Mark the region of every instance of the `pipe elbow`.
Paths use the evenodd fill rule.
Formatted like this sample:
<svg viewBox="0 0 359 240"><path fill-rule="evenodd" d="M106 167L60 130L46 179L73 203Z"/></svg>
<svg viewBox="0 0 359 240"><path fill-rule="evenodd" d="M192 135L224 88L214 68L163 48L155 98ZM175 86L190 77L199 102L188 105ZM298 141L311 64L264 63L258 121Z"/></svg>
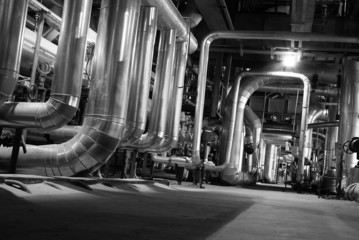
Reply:
<svg viewBox="0 0 359 240"><path fill-rule="evenodd" d="M72 103L73 99L69 98L67 102L65 99L50 98L47 102L43 104L38 108L35 116L35 120L37 128L47 131L53 130L63 126L72 120L75 115L77 111L77 103L78 97L76 103Z"/></svg>

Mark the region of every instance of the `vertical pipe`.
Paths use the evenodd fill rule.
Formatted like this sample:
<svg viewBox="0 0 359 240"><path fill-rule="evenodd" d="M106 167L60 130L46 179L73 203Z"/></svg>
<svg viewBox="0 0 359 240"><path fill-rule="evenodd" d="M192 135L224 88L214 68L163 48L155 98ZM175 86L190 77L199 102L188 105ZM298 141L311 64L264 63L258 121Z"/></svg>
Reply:
<svg viewBox="0 0 359 240"><path fill-rule="evenodd" d="M275 154L276 146L272 144L266 146L264 168L264 181L266 182L273 183L273 173L275 158Z"/></svg>
<svg viewBox="0 0 359 240"><path fill-rule="evenodd" d="M41 42L43 31L44 24L45 20L43 14L44 13L40 13L37 22L38 20L38 26L36 32L36 39L35 44L34 55L33 59L31 75L30 80L30 84L33 85L35 84L35 79L38 66L39 54L39 53Z"/></svg>
<svg viewBox="0 0 359 240"><path fill-rule="evenodd" d="M359 111L359 61L347 59L345 62L344 71L344 77L341 89L340 100L340 114L339 137L339 143L342 144L354 137L359 137L359 123L358 119ZM343 161L344 159L342 176L337 175L337 184L339 184L339 179L342 178L341 185L343 187L345 187L352 183L352 177L350 174L350 169L354 167L357 161L356 154L344 154ZM337 169L339 169L339 161L337 161Z"/></svg>
<svg viewBox="0 0 359 240"><path fill-rule="evenodd" d="M170 87L170 82L173 81L173 77L172 73L175 50L176 30L174 29L164 29L161 31L160 44L157 63L156 74L156 79L153 92L154 92L153 100L154 108L151 112L151 119L149 127L149 131L160 137L164 137L167 118L168 108L169 104L168 99Z"/></svg>
<svg viewBox="0 0 359 240"><path fill-rule="evenodd" d="M149 94L150 83L155 39L157 28L157 9L154 7L141 7L141 10L134 58L131 65L130 89L129 100L130 105L128 109L127 122L127 128L125 137L127 141L131 143L140 137L145 129L147 117L147 109Z"/></svg>
<svg viewBox="0 0 359 240"><path fill-rule="evenodd" d="M326 170L331 168L332 167L336 167L332 165L333 159L335 155L335 143L337 142L338 138L338 128L336 127L328 127L327 130L325 141L324 152L324 162L323 171L326 172ZM335 121L337 115L338 107L334 105L335 106L329 106L328 111L328 121Z"/></svg>
<svg viewBox="0 0 359 240"><path fill-rule="evenodd" d="M22 137L22 129L19 128L15 130L14 143L12 150L11 157L10 168L9 173L14 174L16 173L16 170L17 164L20 148Z"/></svg>
<svg viewBox="0 0 359 240"><path fill-rule="evenodd" d="M218 54L217 55L215 69L214 86L213 84L212 93L212 99L210 116L214 119L217 115L218 105L219 96L220 92L219 93L222 75L222 63L223 55L224 54L220 53Z"/></svg>
<svg viewBox="0 0 359 240"><path fill-rule="evenodd" d="M11 0L4 0L0 2L0 74L0 105L6 101L12 93L15 87L18 78L24 34L28 5L28 0L17 1Z"/></svg>

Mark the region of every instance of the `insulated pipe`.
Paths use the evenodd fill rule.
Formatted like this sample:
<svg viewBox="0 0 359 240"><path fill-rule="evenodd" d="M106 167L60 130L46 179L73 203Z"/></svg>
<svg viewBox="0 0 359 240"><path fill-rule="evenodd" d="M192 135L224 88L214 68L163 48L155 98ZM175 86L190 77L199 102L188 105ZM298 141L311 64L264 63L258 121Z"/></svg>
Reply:
<svg viewBox="0 0 359 240"><path fill-rule="evenodd" d="M359 113L359 62L356 58L355 60L348 59L345 61L344 72L344 76L341 89L340 100L339 144L343 145L347 141L359 136L359 123L358 119ZM343 167L342 176L338 175L338 182L340 177L342 177L342 182L341 186L345 187L351 184L353 180L350 169L353 168L358 160L356 158L356 154L344 154L343 159ZM340 169L339 162L341 161L337 161L337 169Z"/></svg>
<svg viewBox="0 0 359 240"><path fill-rule="evenodd" d="M85 55L87 31L89 24L92 5L92 0L82 0L80 1L67 1L64 6L62 31L60 36L57 56L54 71L54 80L52 85L50 98L46 103L13 102L3 104L0 108L0 124L2 127L23 128L36 128L46 130L51 130L60 127L70 121L75 114L78 106L81 92L82 75Z"/></svg>
<svg viewBox="0 0 359 240"><path fill-rule="evenodd" d="M308 124L308 129L319 128L332 128L339 127L340 123L339 121L332 121L330 122L324 122Z"/></svg>
<svg viewBox="0 0 359 240"><path fill-rule="evenodd" d="M21 54L24 36L28 4L28 0L17 1L9 0L2 0L0 3L0 74L0 105L4 103L12 94L18 79L20 66Z"/></svg>
<svg viewBox="0 0 359 240"><path fill-rule="evenodd" d="M20 167L22 162L35 168L29 169L29 173L40 174L38 167L45 163L45 175L64 175L68 176L79 175L93 172L103 165L110 157L119 145L124 132L126 121L128 94L128 87L131 52L134 46L136 29L140 6L139 1L129 0L125 1L109 0L102 1L99 24L99 31L97 37L97 43L94 55L95 60L89 95L90 96L83 125L80 132L72 139L64 144L56 145L49 145L41 146L41 149L35 148L30 148L26 155L20 153L19 160ZM76 3L81 1L67 1L65 3Z"/></svg>
<svg viewBox="0 0 359 240"><path fill-rule="evenodd" d="M264 181L270 183L275 183L276 181L276 174L277 152L277 148L275 145L271 144L267 144L266 147L265 155L264 172Z"/></svg>
<svg viewBox="0 0 359 240"><path fill-rule="evenodd" d="M311 124L315 122L320 118L324 116L328 115L328 110L326 109L321 108L315 105L309 108L309 110L307 124ZM306 137L304 145L304 149L303 153L305 158L311 159L312 149L312 139L313 129L309 128L307 128L306 133L305 132Z"/></svg>
<svg viewBox="0 0 359 240"><path fill-rule="evenodd" d="M163 152L168 151L173 148L177 146L178 140L179 129L183 95L184 83L188 53L188 46L187 42L177 42L176 45L175 59L174 78L170 95L172 97L170 100L168 117L166 125L166 130L165 137L162 141L158 146L154 146L151 148L145 150L151 152Z"/></svg>
<svg viewBox="0 0 359 240"><path fill-rule="evenodd" d="M303 41L318 42L332 42L355 43L359 43L359 38L353 37L346 37L322 35L309 33L280 32L272 32L240 31L222 31L220 32L214 32L209 34L202 40L200 56L199 70L197 90L198 95L196 101L196 113L194 121L194 132L192 156L193 164L198 165L200 164L200 159L199 155L200 147L200 138L202 127L203 112L205 96L208 65L210 45L215 39L248 39L271 40Z"/></svg>
<svg viewBox="0 0 359 240"><path fill-rule="evenodd" d="M324 164L323 168L324 172L331 167L336 167L332 165L335 154L335 144L338 140L338 127L331 127L326 130L326 135L324 147ZM335 121L337 116L338 111L338 107L334 105L333 106L329 106L328 111L328 120L331 121ZM338 124L339 126L339 122L337 122Z"/></svg>
<svg viewBox="0 0 359 240"><path fill-rule="evenodd" d="M157 28L157 11L155 7L141 7L140 17L134 57L131 67L130 73L131 75L129 101L130 105L128 109L127 120L127 126L126 133L123 140L131 143L141 137L143 132L144 132L147 118L147 110L151 77L154 46Z"/></svg>
<svg viewBox="0 0 359 240"><path fill-rule="evenodd" d="M147 149L160 144L165 136L168 109L170 96L169 94L170 84L173 80L173 76L172 73L175 49L176 30L172 29L162 29L160 35L160 40L157 60L156 69L156 78L154 88L153 90L152 107L149 125L148 133L144 134L132 144L123 144L122 147L127 148L127 147L141 149Z"/></svg>
<svg viewBox="0 0 359 240"><path fill-rule="evenodd" d="M256 114L254 112L249 106L246 106L245 109L244 116L244 120L246 124L250 127L253 133L253 142L255 149L252 160L252 167L257 168L258 168L259 160L259 148L258 146L261 138L262 130L262 125L260 120Z"/></svg>
<svg viewBox="0 0 359 240"><path fill-rule="evenodd" d="M196 39L190 31L186 23L183 19L181 15L178 11L176 7L171 0L143 0L150 6L155 6L158 11L158 27L161 28L172 29L176 29L177 38L177 42L182 42L187 41L189 36L189 43L188 41L189 51L189 55L196 51L197 47L198 47L198 43Z"/></svg>
<svg viewBox="0 0 359 240"><path fill-rule="evenodd" d="M288 93L293 94L295 94L299 92L301 95L303 91L303 88L302 84L276 84L274 85L270 85L264 86L258 89L258 91L263 92ZM331 87L321 87L319 88L310 90L313 91L311 92L317 95L324 96L337 97L338 95L338 89Z"/></svg>
<svg viewBox="0 0 359 240"><path fill-rule="evenodd" d="M228 131L226 139L225 154L226 152L222 165L209 167L208 170L215 171L221 171L223 176L227 177L223 180L231 184L236 184L238 181L238 173L241 168L242 160L242 154L240 151L240 147L242 143L241 134L241 129L243 125L243 121L244 109L247 102L252 93L265 84L272 83L285 80L287 82L297 81L299 79L303 82L304 86L300 132L299 147L300 157L299 174L300 178L297 180L301 182L301 178L303 173L304 163L304 157L303 153L305 137L305 133L307 128L307 119L309 104L310 86L310 82L308 78L301 74L286 72L271 72L263 73L245 72L238 76L237 80L229 95L229 99L235 99L238 101L227 101L232 105L230 119L226 127ZM243 82L239 88L241 79L245 77L252 77L247 81ZM232 163L231 161L238 162L238 165ZM236 146L232 144L236 142ZM224 120L225 123L228 120Z"/></svg>

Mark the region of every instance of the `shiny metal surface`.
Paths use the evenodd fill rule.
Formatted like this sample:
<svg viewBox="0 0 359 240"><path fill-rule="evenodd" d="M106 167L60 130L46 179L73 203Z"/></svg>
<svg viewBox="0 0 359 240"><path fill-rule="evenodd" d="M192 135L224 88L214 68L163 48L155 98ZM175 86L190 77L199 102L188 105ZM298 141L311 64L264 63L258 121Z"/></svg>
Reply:
<svg viewBox="0 0 359 240"><path fill-rule="evenodd" d="M39 12L43 12L47 13L43 16L45 17L48 24L53 28L59 31L61 31L62 23L62 19L56 14L49 9L40 2L36 0L29 0L29 8L30 8L34 11ZM92 43L92 44L96 42L96 34L92 29L88 29L87 35L88 34L87 38L88 42Z"/></svg>
<svg viewBox="0 0 359 240"><path fill-rule="evenodd" d="M189 55L196 51L197 47L198 47L198 43L196 39L190 31L187 25L178 11L176 7L171 0L143 0L147 5L156 7L158 11L158 28L176 29L177 37L177 41L181 42L186 41L189 36L189 44L188 42L189 50Z"/></svg>
<svg viewBox="0 0 359 240"><path fill-rule="evenodd" d="M159 145L152 146L151 148L144 150L150 152L163 152L168 151L173 148L177 146L178 140L182 103L184 84L186 68L187 59L188 55L188 46L187 42L177 42L176 45L174 71L174 79L171 83L169 99L169 103L168 116L166 126L165 136Z"/></svg>
<svg viewBox="0 0 359 240"><path fill-rule="evenodd" d="M36 33L27 28L25 28L24 41L22 50L21 65L21 70L26 70L30 69L32 63L34 52L34 48L36 40ZM38 59L40 63L45 63L47 62L53 65L56 59L57 45L56 45L44 38L41 39L40 47L39 56L38 54L39 59Z"/></svg>
<svg viewBox="0 0 359 240"><path fill-rule="evenodd" d="M269 32L247 31L224 31L220 32L214 32L209 34L202 40L200 58L197 90L198 96L196 102L196 113L194 123L194 128L193 151L192 156L194 164L199 164L200 133L202 126L203 112L205 95L208 64L210 46L213 41L217 39L256 39L279 40L289 40L287 41L295 40L306 41L329 42L342 42L359 43L359 38L351 37L328 36L324 35L307 33L279 32Z"/></svg>
<svg viewBox="0 0 359 240"><path fill-rule="evenodd" d="M59 53L55 63L54 78L51 97L46 103L7 103L1 106L0 110L2 117L0 121L1 125L9 127L36 128L51 130L67 123L73 116L76 112L78 104L81 89L82 73L84 58L84 53L86 45L86 37L92 1L88 1L75 4L67 4L64 10L64 23L59 42Z"/></svg>
<svg viewBox="0 0 359 240"><path fill-rule="evenodd" d="M174 60L175 48L176 30L172 29L161 29L156 68L156 78L153 91L151 113L149 123L148 133L144 134L136 141L132 144L124 144L124 147L127 147L141 149L148 149L161 143L165 136L166 127L170 97L170 83L173 82L173 77L172 73Z"/></svg>
<svg viewBox="0 0 359 240"><path fill-rule="evenodd" d="M264 181L268 183L276 183L277 165L277 153L278 149L277 146L271 144L267 144L266 147L265 155L264 172Z"/></svg>
<svg viewBox="0 0 359 240"><path fill-rule="evenodd" d="M344 72L344 78L342 84L340 98L340 116L339 135L338 140L339 144L343 145L347 141L353 138L359 136L359 123L358 119L359 113L359 61L356 59L348 59L345 61ZM344 164L343 163L342 182L342 187L346 187L352 183L352 176L350 176L350 169L353 168L358 160L356 158L356 154L344 154L343 158ZM337 165L337 169L339 169L339 165Z"/></svg>
<svg viewBox="0 0 359 240"><path fill-rule="evenodd" d="M339 127L339 121L331 121L327 122L324 122L308 124L308 129L319 128L334 128Z"/></svg>
<svg viewBox="0 0 359 240"><path fill-rule="evenodd" d="M18 78L20 66L21 55L24 36L28 4L28 0L19 1L9 0L2 0L0 3L0 70L0 105L4 103L10 96L13 92Z"/></svg>
<svg viewBox="0 0 359 240"><path fill-rule="evenodd" d="M0 108L0 125L4 127L35 128L47 130L55 129L69 122L76 113L79 102L81 91L82 76L86 46L86 42L87 30L89 25L91 6L92 8L92 0L81 1L71 1L64 6L62 31L60 36L57 56L54 69L54 78L51 90L50 99L44 103L15 102L3 104Z"/></svg>
<svg viewBox="0 0 359 240"><path fill-rule="evenodd" d="M139 24L134 57L131 67L130 74L131 74L130 81L130 85L129 104L127 118L127 129L123 140L131 143L141 137L143 132L144 132L147 118L147 110L149 95L150 84L151 80L152 66L154 47L157 25L157 10L153 7L142 7L141 10Z"/></svg>
<svg viewBox="0 0 359 240"><path fill-rule="evenodd" d="M135 38L136 28L128 29L129 26L134 26L139 14L139 1L130 0L126 1L108 0L102 1L99 25L99 30L95 52L95 57L96 61L91 83L89 95L90 96L84 122L80 132L73 138L65 143L57 145L48 145L42 146L40 154L38 149L33 153L30 148L26 156L33 161L26 161L33 166L41 166L45 163L45 167L44 171L46 175L58 175L75 176L93 172L103 165L108 159L119 145L125 129L127 109L122 106L127 103L128 98L127 94L118 94L118 88L124 87L127 90L128 82L129 63L131 54L126 55L120 50L127 49L132 49ZM30 168L29 173L39 174L38 168ZM67 1L65 4L69 2L82 2L80 1ZM126 34L127 33L126 37L120 38ZM36 158L30 158L36 155Z"/></svg>
<svg viewBox="0 0 359 240"><path fill-rule="evenodd" d="M232 99L237 96L237 102L229 101L232 105L230 120L224 119L224 129L226 129L225 141L227 145L225 145L225 156L223 157L226 161L221 161L223 165L210 167L210 170L224 172L224 174L227 178L230 184L236 184L238 180L235 176L241 169L243 154L242 156L241 146L243 143L241 134L241 130L243 125L244 109L248 100L252 93L260 87L269 83L281 82L285 79L286 82L291 82L296 81L299 79L303 82L304 86L302 105L299 144L299 155L300 157L298 171L300 173L298 181L302 180L304 164L304 157L303 153L305 137L305 133L307 129L307 118L309 105L310 89L310 82L308 78L301 74L286 72L269 72L265 73L245 72L238 77L234 87L233 86L229 94L229 98ZM242 83L241 82L241 78L247 78ZM234 165L232 161L239 163ZM228 114L223 117L227 118L229 114ZM226 99L226 107L228 104ZM231 175L232 173L232 177L228 177Z"/></svg>
<svg viewBox="0 0 359 240"><path fill-rule="evenodd" d="M316 122L319 119L325 116L328 116L328 110L326 109L324 109L316 105L313 105L309 107L308 118L307 124L311 124ZM303 153L305 158L311 159L312 152L313 138L313 129L309 128L308 127L306 133L306 138L305 140Z"/></svg>
<svg viewBox="0 0 359 240"><path fill-rule="evenodd" d="M326 42L359 43L359 38L353 37L330 36L317 34L307 33L279 32L269 32L247 31L223 31L219 32L213 32L208 35L202 40L200 58L198 80L196 106L194 124L194 132L192 156L192 160L193 164L198 165L200 162L199 156L200 142L200 135L202 127L203 112L205 95L208 64L210 47L212 42L217 39L255 39L278 40L287 40L289 41L294 40L303 41ZM303 160L301 160L300 171L302 174L303 170ZM304 141L304 130L301 131L302 138ZM306 124L306 119L302 118L301 122ZM301 142L301 147L304 147L304 142ZM301 174L298 180L301 181Z"/></svg>
<svg viewBox="0 0 359 240"><path fill-rule="evenodd" d="M254 112L249 106L246 106L244 111L244 120L245 124L249 126L251 128L253 135L253 142L255 149L254 153L252 155L252 165L248 167L250 172L252 168L258 168L259 160L259 150L260 150L258 146L261 139L262 129L262 125L260 120L256 114Z"/></svg>

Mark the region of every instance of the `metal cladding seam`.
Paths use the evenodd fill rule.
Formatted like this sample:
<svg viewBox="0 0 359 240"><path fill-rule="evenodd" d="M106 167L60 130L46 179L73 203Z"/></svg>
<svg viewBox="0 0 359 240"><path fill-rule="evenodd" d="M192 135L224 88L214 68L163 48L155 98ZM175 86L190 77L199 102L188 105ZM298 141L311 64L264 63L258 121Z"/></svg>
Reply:
<svg viewBox="0 0 359 240"><path fill-rule="evenodd" d="M81 85L86 46L86 40L89 23L92 4L92 0L76 1L64 5L63 20L62 30L59 41L57 57L55 63L53 84L52 85L50 98L46 103L23 102L7 102L0 106L0 124L2 127L25 128L36 128L46 130L51 130L60 127L69 122L76 113L81 92Z"/></svg>
<svg viewBox="0 0 359 240"><path fill-rule="evenodd" d="M4 0L0 2L0 51L0 105L7 101L12 94L15 88L18 79L19 73L21 56L24 39L24 35L28 6L28 0L18 1L8 0Z"/></svg>

